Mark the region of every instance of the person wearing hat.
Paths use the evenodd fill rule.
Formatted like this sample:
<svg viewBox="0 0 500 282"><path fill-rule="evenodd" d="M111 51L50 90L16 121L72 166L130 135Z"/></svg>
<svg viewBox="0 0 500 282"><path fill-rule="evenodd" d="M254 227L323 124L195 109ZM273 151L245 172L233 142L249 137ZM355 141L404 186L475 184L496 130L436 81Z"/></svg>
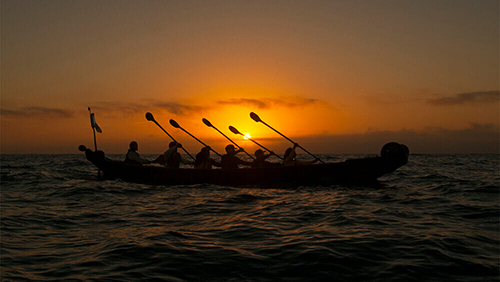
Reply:
<svg viewBox="0 0 500 282"><path fill-rule="evenodd" d="M265 155L263 151L260 149L259 149L255 151L255 153L256 159L252 162L251 166L252 168L265 167L275 166L279 166L282 164L268 162L266 159L273 155L275 155L275 153L271 151L268 155Z"/></svg>
<svg viewBox="0 0 500 282"><path fill-rule="evenodd" d="M242 165L249 166L251 165L251 163L240 159L235 155L240 152L244 152L243 148L238 149L240 150L235 150L235 147L232 145L228 145L226 147L225 146L226 154L222 156L221 161L221 168L224 169L239 169L238 165Z"/></svg>
<svg viewBox="0 0 500 282"><path fill-rule="evenodd" d="M179 143L175 142L170 142L169 144L169 148L164 154L164 166L167 168L179 168L181 163L188 165L190 164L194 164L194 162L184 159L178 151L177 149L182 147L183 146Z"/></svg>

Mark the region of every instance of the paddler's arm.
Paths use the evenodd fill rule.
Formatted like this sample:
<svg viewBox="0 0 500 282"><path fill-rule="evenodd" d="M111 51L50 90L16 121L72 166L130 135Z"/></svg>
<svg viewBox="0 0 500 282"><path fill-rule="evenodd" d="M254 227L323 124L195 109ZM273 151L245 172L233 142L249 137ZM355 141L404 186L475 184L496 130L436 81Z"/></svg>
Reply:
<svg viewBox="0 0 500 282"><path fill-rule="evenodd" d="M135 152L132 151L128 153L128 159L129 159L138 163L143 164L147 164L151 163L150 161L145 159L141 158L139 154Z"/></svg>
<svg viewBox="0 0 500 282"><path fill-rule="evenodd" d="M183 158L181 154L181 157L180 162L187 165L194 164L195 164L195 161L193 161Z"/></svg>
<svg viewBox="0 0 500 282"><path fill-rule="evenodd" d="M212 165L217 167L221 167L221 163L214 160L215 159L210 159L210 161Z"/></svg>
<svg viewBox="0 0 500 282"><path fill-rule="evenodd" d="M299 166L311 165L319 161L319 159L313 159L315 160L306 161L302 161L296 160L296 165Z"/></svg>
<svg viewBox="0 0 500 282"><path fill-rule="evenodd" d="M240 165L251 166L252 162L245 161L238 158L237 157L238 161L239 166Z"/></svg>

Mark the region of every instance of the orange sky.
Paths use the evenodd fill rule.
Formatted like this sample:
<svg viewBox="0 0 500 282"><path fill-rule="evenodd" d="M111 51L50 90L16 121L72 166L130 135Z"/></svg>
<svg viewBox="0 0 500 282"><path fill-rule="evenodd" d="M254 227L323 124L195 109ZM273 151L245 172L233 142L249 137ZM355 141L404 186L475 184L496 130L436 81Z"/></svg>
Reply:
<svg viewBox="0 0 500 282"><path fill-rule="evenodd" d="M161 153L166 149L169 139L155 124L144 119L145 112L152 112L159 123L192 153L199 151L200 145L183 132L170 126L169 119L174 119L186 130L221 152L228 141L200 121L205 117L229 137L252 152L257 148L228 130L229 124L249 134L257 141L280 154L290 143L263 125L250 119L249 112L256 112L267 123L314 153L378 153L383 144L392 141L408 144L412 153L499 153L499 1L403 1L92 1L19 1L1 0L1 153L76 153L79 144L94 147L87 107L91 107L103 132L97 136L99 149L109 153L126 153L129 141L138 140L140 153Z"/></svg>

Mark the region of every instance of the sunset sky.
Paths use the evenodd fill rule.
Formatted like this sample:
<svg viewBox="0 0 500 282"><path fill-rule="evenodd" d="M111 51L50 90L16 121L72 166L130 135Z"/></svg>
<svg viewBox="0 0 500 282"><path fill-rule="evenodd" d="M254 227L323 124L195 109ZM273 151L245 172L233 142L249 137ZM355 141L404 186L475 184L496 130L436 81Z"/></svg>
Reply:
<svg viewBox="0 0 500 282"><path fill-rule="evenodd" d="M171 140L153 123L145 119L145 112L151 112L157 121L193 155L202 147L184 132L169 125L169 119L174 119L185 129L221 153L229 142L216 131L202 123L203 117L252 154L256 148L251 142L228 131L229 124L279 154L292 144L265 126L250 119L249 112L256 112L265 122L314 153L354 153L377 154L385 143L394 141L406 144L412 153L498 153L500 120L499 81L499 0L448 0L282 1L169 1L85 0L77 1L1 0L1 153L78 153L78 144L94 147L88 107L92 109L103 132L97 135L98 148L108 153L126 153L130 140L139 142L139 154L163 153Z"/></svg>

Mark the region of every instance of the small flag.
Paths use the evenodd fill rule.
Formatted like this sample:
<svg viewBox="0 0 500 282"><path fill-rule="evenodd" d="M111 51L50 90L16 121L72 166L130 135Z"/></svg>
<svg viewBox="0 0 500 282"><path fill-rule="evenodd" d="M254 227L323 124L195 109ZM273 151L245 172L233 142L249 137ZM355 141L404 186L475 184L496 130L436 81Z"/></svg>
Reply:
<svg viewBox="0 0 500 282"><path fill-rule="evenodd" d="M91 113L91 124L93 129L94 127L96 131L100 133L102 133L102 131L96 122L95 119L94 113Z"/></svg>

